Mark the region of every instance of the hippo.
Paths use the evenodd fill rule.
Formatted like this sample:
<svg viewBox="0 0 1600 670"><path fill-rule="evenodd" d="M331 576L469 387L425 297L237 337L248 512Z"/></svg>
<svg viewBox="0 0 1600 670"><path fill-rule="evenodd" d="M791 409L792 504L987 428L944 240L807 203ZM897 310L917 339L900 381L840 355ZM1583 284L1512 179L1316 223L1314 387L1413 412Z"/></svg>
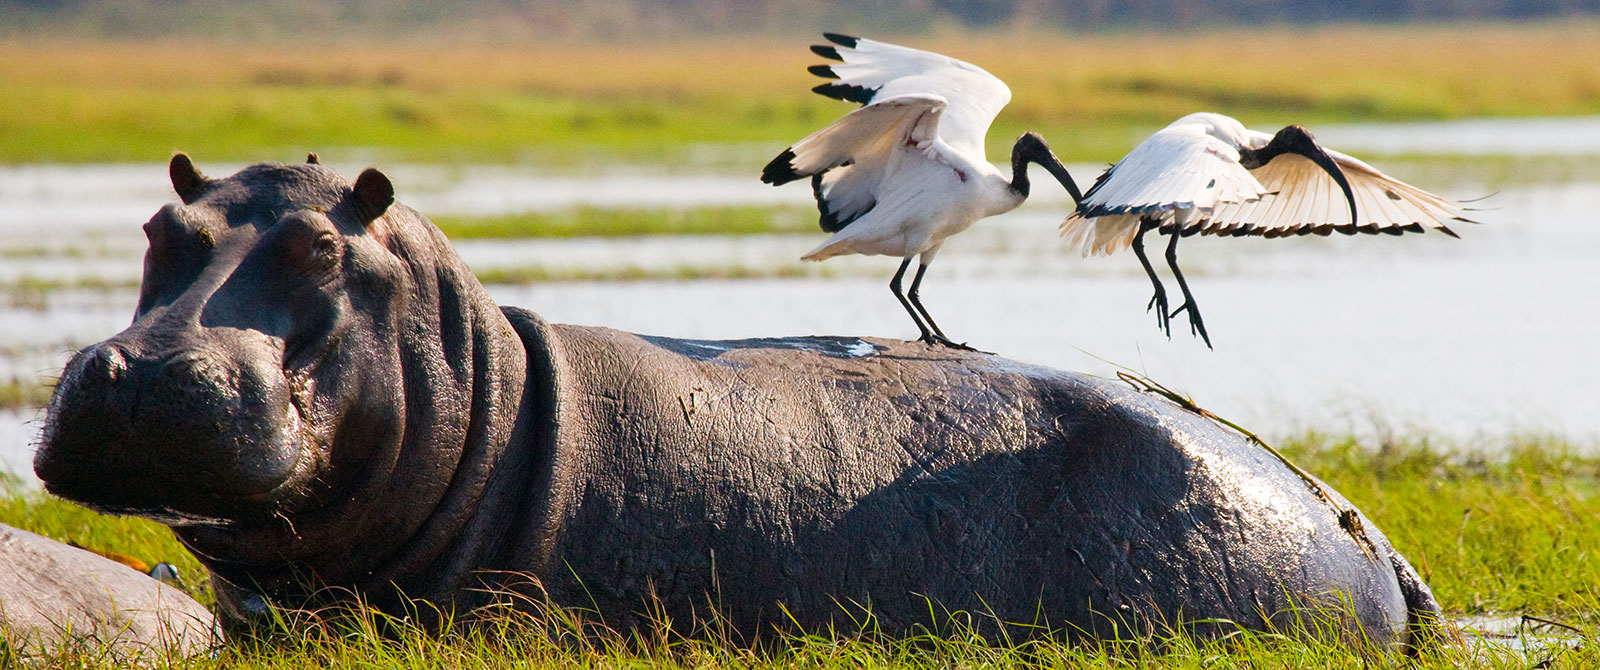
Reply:
<svg viewBox="0 0 1600 670"><path fill-rule="evenodd" d="M1415 646L1439 609L1426 585L1368 518L1246 439L1179 405L1109 380L915 342L833 336L732 340L677 339L547 322L525 309L497 306L435 225L395 199L391 180L374 168L351 181L318 162L252 165L227 178L207 178L181 153L169 165L178 197L144 224L149 242L135 320L127 329L72 356L50 401L34 468L48 491L103 512L144 516L166 524L211 572L223 623L245 631L272 606L296 608L359 600L378 610L454 621L490 605L581 609L615 632L666 622L687 630L713 619L743 640L871 622L874 631L911 634L965 621L994 639L1051 632L1078 638L1122 635L1132 626L1169 626L1202 635L1245 629L1293 629L1307 607L1336 610L1349 630L1384 646Z"/></svg>

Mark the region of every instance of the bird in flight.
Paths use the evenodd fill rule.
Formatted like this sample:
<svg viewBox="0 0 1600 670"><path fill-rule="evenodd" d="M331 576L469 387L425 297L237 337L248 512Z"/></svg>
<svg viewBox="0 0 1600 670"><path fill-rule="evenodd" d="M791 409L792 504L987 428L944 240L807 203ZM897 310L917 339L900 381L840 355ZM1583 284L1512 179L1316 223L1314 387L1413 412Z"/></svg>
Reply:
<svg viewBox="0 0 1600 670"><path fill-rule="evenodd" d="M919 291L925 272L947 238L966 229L978 220L1017 208L1031 193L1026 164L1033 162L1047 170L1077 201L1081 194L1065 168L1037 133L1024 133L1013 146L1009 179L986 160L984 142L990 124L1012 95L1005 83L977 66L939 54L861 38L825 33L829 45L812 46L813 53L835 62L811 67L809 72L831 80L812 89L819 94L863 105L783 151L762 170L761 181L778 186L809 176L823 231L833 234L801 259L815 261L848 254L899 256L904 259L890 283L891 291L919 328L922 342L964 349L945 335L920 301ZM902 280L913 259L920 261L908 291L902 292Z"/></svg>
<svg viewBox="0 0 1600 670"><path fill-rule="evenodd" d="M1178 237L1194 235L1282 237L1309 234L1400 234L1434 229L1457 238L1447 225L1451 221L1471 222L1463 205L1394 179L1356 158L1322 147L1304 127L1290 125L1273 134L1249 130L1232 117L1213 113L1194 113L1177 120L1136 146L1129 154L1101 174L1061 226L1061 235L1084 255L1109 254L1131 246L1156 290L1146 309L1156 310L1158 325L1171 335L1171 319L1186 312L1192 332L1212 346L1193 296L1176 262ZM1143 235L1153 230L1170 237L1164 256L1184 296L1183 305L1169 312L1165 290L1144 252Z"/></svg>

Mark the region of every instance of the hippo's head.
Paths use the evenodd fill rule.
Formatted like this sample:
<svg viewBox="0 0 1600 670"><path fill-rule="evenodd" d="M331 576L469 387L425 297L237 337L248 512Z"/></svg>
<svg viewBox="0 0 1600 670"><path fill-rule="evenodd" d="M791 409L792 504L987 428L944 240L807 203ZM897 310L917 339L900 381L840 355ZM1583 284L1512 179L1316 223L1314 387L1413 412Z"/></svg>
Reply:
<svg viewBox="0 0 1600 670"><path fill-rule="evenodd" d="M124 332L78 352L67 365L51 401L34 469L49 491L106 512L138 514L174 524L260 519L313 504L341 464L366 458L360 446L334 452L328 447L346 433L362 433L365 439L345 441L375 449L392 441L404 422L400 387L393 374L405 325L400 320L413 278L407 265L386 242L385 214L393 202L393 187L382 173L369 169L353 183L311 160L301 165L260 164L225 179L208 179L181 153L170 164L171 179L183 203L165 206L143 226L149 243L135 320Z"/></svg>

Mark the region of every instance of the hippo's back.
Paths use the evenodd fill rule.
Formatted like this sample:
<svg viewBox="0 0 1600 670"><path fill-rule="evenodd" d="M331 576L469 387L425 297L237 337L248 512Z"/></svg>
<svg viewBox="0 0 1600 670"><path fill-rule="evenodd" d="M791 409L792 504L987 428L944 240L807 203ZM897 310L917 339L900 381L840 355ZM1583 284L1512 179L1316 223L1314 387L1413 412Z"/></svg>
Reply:
<svg viewBox="0 0 1600 670"><path fill-rule="evenodd" d="M773 626L851 624L868 608L887 631L941 625L959 611L993 634L995 620L1105 633L1113 622L1229 619L1254 628L1295 606L1348 603L1372 637L1387 641L1403 631L1411 606L1432 606L1421 583L1402 585L1409 570L1369 522L1364 539L1339 527L1338 512L1268 452L1190 412L1109 381L919 344L849 338L801 338L707 341L646 337L605 329L548 325L510 311L525 340L545 346L556 386L553 506L541 576L557 599L598 607L612 625L628 626L656 599L675 622L707 618L711 604L747 635Z"/></svg>

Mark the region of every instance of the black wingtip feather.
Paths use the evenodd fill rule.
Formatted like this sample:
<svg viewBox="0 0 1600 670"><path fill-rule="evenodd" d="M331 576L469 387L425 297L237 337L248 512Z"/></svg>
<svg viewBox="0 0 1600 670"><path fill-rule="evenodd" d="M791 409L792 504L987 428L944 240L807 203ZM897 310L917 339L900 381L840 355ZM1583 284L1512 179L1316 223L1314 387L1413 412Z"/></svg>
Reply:
<svg viewBox="0 0 1600 670"><path fill-rule="evenodd" d="M813 45L809 48L813 53L821 57L841 62L844 60L835 47L830 45Z"/></svg>
<svg viewBox="0 0 1600 670"><path fill-rule="evenodd" d="M796 156L791 147L783 151L763 168L761 180L764 184L781 185L798 179L802 176L795 171L792 163Z"/></svg>
<svg viewBox="0 0 1600 670"><path fill-rule="evenodd" d="M813 92L835 99L859 103L864 105L870 102L878 89L838 83L825 83L812 88Z"/></svg>
<svg viewBox="0 0 1600 670"><path fill-rule="evenodd" d="M830 65L812 65L807 68L808 72L816 76L831 79L838 79L840 78L832 69Z"/></svg>
<svg viewBox="0 0 1600 670"><path fill-rule="evenodd" d="M811 183L813 194L819 213L819 225L824 232L834 233L840 230L848 223L840 221L836 213L829 210L822 186L823 175L820 173L812 176Z"/></svg>
<svg viewBox="0 0 1600 670"><path fill-rule="evenodd" d="M849 48L855 48L859 42L859 38L842 34L827 32L823 33L824 38L839 45Z"/></svg>
<svg viewBox="0 0 1600 670"><path fill-rule="evenodd" d="M824 232L835 233L843 229L874 209L877 203L873 202L860 211L844 217L829 208L826 196L823 191L823 173L819 173L812 176L811 186L819 214L819 225Z"/></svg>

